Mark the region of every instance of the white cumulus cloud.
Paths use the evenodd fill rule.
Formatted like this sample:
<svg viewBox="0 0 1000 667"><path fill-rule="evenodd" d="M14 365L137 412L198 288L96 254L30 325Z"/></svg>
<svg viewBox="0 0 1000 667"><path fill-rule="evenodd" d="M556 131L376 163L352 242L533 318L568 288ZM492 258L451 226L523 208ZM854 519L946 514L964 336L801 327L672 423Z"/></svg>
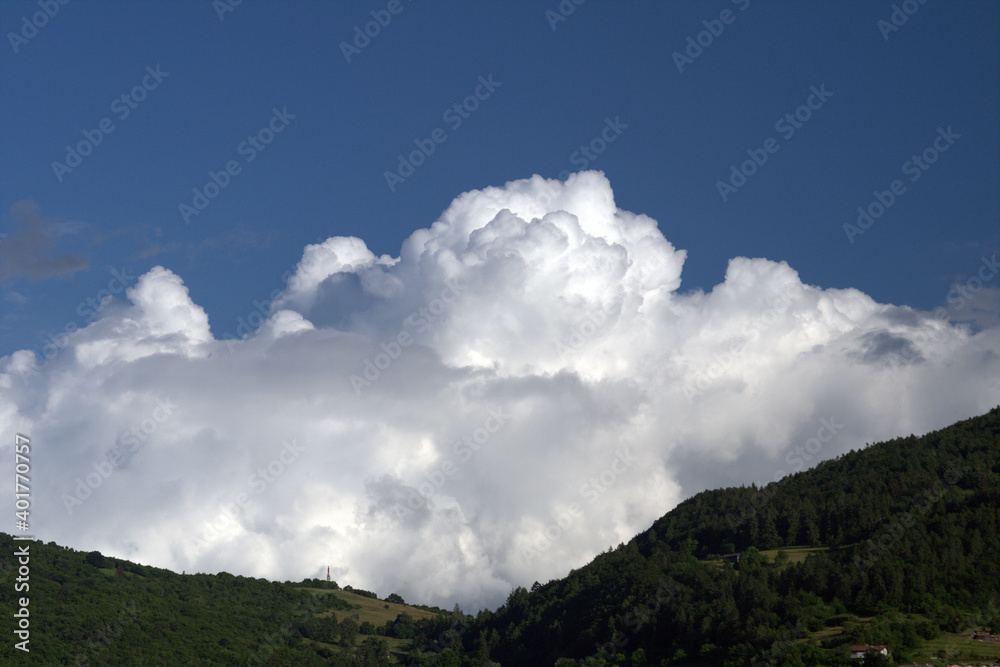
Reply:
<svg viewBox="0 0 1000 667"><path fill-rule="evenodd" d="M305 248L301 262L260 329L241 340L216 340L178 274L159 266L142 276L122 301L106 303L95 322L68 337L65 351L44 365L25 350L0 358L0 431L30 435L33 445L33 517L40 537L179 570L232 572L290 580L323 576L328 564L343 583L430 604L475 608L498 605L514 586L555 578L644 529L684 498L705 488L774 479L802 468L802 446L826 423L837 427L808 464L882 438L930 430L989 409L1000 401L1000 329L955 324L903 306L880 304L858 290L807 286L787 263L738 257L731 260L723 282L709 291L679 292L686 251L675 249L649 217L620 210L602 173L582 172L562 183L537 177L460 195L431 227L413 232L396 257L376 257L359 238L335 237ZM12 439L3 445L3 473L13 475Z"/></svg>

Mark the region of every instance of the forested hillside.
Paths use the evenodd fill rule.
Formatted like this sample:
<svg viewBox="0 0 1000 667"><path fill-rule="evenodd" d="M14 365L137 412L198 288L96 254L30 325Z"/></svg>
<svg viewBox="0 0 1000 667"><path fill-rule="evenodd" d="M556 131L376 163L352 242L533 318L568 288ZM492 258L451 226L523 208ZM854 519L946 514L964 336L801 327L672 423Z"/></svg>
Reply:
<svg viewBox="0 0 1000 667"><path fill-rule="evenodd" d="M900 438L852 452L762 488L734 488L704 492L682 503L637 537L564 578L531 591L518 587L498 611L480 614L467 636L485 632L496 638L491 657L504 665L584 664L799 665L858 664L847 659L847 644L886 643L899 661L938 634L1000 625L1000 408L923 437ZM803 546L824 547L798 563L777 554L769 560L760 551ZM739 564L721 563L720 554L742 551Z"/></svg>
<svg viewBox="0 0 1000 667"><path fill-rule="evenodd" d="M276 582L227 574L182 574L104 556L97 552L80 552L50 543L14 541L10 535L0 533L0 581L0 607L10 620L18 597L29 597L30 639L28 654L14 648L10 633L0 649L0 664L89 665L389 665L391 650L409 650L415 633L411 626L418 618L448 618L452 615L437 608L408 608L396 594L378 602L374 593L322 581ZM17 563L10 555L27 543L30 547L28 590L14 593ZM368 600L384 611L381 637L362 608Z"/></svg>

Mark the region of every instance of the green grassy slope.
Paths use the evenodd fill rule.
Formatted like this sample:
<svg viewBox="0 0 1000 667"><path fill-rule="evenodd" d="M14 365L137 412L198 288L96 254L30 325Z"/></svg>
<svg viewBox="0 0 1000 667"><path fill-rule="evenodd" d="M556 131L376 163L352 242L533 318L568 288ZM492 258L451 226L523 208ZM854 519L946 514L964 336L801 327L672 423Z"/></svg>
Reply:
<svg viewBox="0 0 1000 667"><path fill-rule="evenodd" d="M195 665L297 664L308 665L353 664L367 638L355 631L365 619L380 627L403 612L414 618L438 618L438 614L411 606L383 602L344 591L303 588L296 584L273 582L223 573L188 575L105 557L99 567L88 562L88 554L49 543L14 541L11 536L0 532L0 608L9 619L20 596L29 597L30 655L17 650L8 638L0 647L0 664L90 665ZM330 635L334 643L317 647L303 640L319 619L335 616L355 628L349 643L342 640L339 624ZM25 544L30 545L28 592L15 592L16 564L9 555ZM389 641L400 651L413 642Z"/></svg>

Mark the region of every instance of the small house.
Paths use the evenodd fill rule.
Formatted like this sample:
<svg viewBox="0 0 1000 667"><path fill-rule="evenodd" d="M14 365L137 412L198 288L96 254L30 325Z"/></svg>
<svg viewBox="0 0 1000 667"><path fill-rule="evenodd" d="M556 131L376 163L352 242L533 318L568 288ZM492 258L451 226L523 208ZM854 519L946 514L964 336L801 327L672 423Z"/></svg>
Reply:
<svg viewBox="0 0 1000 667"><path fill-rule="evenodd" d="M888 657L890 653L886 645L856 645L850 647L851 658L856 659L863 659L869 651Z"/></svg>

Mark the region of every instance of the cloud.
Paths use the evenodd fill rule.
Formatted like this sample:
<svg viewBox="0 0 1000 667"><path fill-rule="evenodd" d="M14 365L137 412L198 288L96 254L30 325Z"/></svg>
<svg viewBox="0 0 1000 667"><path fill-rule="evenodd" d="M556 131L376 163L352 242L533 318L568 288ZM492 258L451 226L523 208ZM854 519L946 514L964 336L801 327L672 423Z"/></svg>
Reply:
<svg viewBox="0 0 1000 667"><path fill-rule="evenodd" d="M949 293L947 301L947 313L950 320L967 322L976 329L982 329L1000 326L1000 287L983 287L977 290L970 289L967 285L956 284Z"/></svg>
<svg viewBox="0 0 1000 667"><path fill-rule="evenodd" d="M975 329L908 308L878 303L858 290L807 286L787 263L740 257L731 259L724 280L710 291L680 292L685 251L673 248L650 218L617 209L609 182L598 172L582 172L563 182L534 178L461 194L431 227L414 231L396 257L376 256L357 238L336 237L309 246L262 327L242 340L215 340L178 274L157 266L67 342L67 352L42 366L25 350L0 359L0 428L33 440L33 517L43 538L186 571L227 571L279 579L322 577L329 564L344 583L431 604L474 609L501 603L513 586L555 578L644 529L684 498L707 487L772 480L796 471L788 457L829 423L839 424L808 464L879 439L926 431L984 411L999 402L1000 328Z"/></svg>
<svg viewBox="0 0 1000 667"><path fill-rule="evenodd" d="M849 354L849 358L870 365L881 363L885 364L906 363L917 363L924 360L913 344L906 336L895 335L885 330L868 332L859 338L860 349L853 353Z"/></svg>
<svg viewBox="0 0 1000 667"><path fill-rule="evenodd" d="M34 202L23 200L12 205L10 211L11 218L16 228L14 233L0 238L0 284L18 276L27 276L34 279L45 278L65 273L70 273L87 268L87 260L72 253L53 255L54 246L60 237L78 232L83 227L79 224L59 222L55 220L42 218L39 213L39 207Z"/></svg>

